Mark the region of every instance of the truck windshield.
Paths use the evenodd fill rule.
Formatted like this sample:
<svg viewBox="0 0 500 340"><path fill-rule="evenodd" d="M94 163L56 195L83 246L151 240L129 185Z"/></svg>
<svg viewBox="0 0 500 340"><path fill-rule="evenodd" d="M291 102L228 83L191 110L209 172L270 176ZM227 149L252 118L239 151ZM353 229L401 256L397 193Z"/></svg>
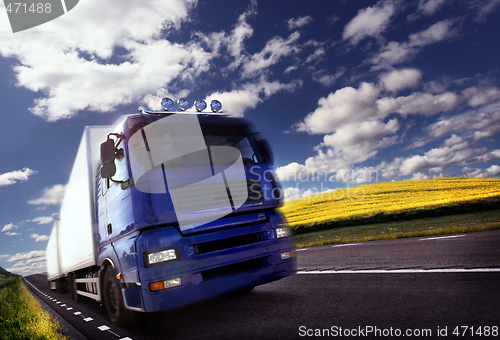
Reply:
<svg viewBox="0 0 500 340"><path fill-rule="evenodd" d="M242 121L226 117L222 118L213 116L203 117L193 114L177 114L158 119L144 116L142 126L135 125L136 131L129 139L128 144L130 165L136 188L141 191L151 193L169 193L173 202L179 226L183 231L211 221L231 213L244 204L248 198L248 186L246 166L265 162L249 129ZM152 120L148 124L147 119Z"/></svg>
<svg viewBox="0 0 500 340"><path fill-rule="evenodd" d="M259 150L253 137L245 126L232 126L211 124L209 125L202 125L202 130L207 147L216 146L228 146L233 147L239 150L244 164L248 165L256 163L263 163L264 160Z"/></svg>
<svg viewBox="0 0 500 340"><path fill-rule="evenodd" d="M236 119L225 117L200 117L193 115L182 114L160 117L151 116L141 117L135 117L129 121L129 128L132 136L129 141L129 147L134 150L137 161L144 172L162 165L168 168L172 166L177 167L202 166L207 164L207 151L214 147L231 147L238 150L244 164L248 165L266 162L255 140L248 127ZM212 157L211 161L214 166L220 163L220 157Z"/></svg>

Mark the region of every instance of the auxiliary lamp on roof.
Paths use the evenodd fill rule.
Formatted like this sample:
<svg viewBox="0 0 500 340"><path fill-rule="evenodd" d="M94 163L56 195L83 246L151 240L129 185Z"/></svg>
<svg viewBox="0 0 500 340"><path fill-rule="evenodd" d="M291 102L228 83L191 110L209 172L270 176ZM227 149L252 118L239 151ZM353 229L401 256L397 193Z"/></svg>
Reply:
<svg viewBox="0 0 500 340"><path fill-rule="evenodd" d="M165 111L168 111L174 107L174 101L170 98L166 97L161 100L161 105ZM191 107L191 104L188 99L182 98L177 101L178 106L181 111L185 111ZM197 112L203 112L207 107L207 103L201 99L197 99L194 103L195 109L196 107ZM216 100L212 100L210 105L212 112L217 113L222 109L222 105L220 101ZM144 109L140 107L139 112L148 112Z"/></svg>

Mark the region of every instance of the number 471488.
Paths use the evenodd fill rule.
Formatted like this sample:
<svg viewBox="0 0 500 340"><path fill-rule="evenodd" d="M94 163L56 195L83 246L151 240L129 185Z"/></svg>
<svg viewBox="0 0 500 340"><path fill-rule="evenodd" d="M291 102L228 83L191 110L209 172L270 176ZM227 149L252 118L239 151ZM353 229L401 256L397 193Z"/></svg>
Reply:
<svg viewBox="0 0 500 340"><path fill-rule="evenodd" d="M32 3L30 6L26 3L9 3L6 8L6 10L9 14L12 13L30 13L30 12L34 14L37 13L41 14L42 13L50 13L51 11L51 3L36 3Z"/></svg>
<svg viewBox="0 0 500 340"><path fill-rule="evenodd" d="M481 326L477 327L469 326L456 326L453 331L453 335L465 337L466 336L477 336L481 337L482 336L486 337L493 336L495 337L499 335L499 327L497 326Z"/></svg>

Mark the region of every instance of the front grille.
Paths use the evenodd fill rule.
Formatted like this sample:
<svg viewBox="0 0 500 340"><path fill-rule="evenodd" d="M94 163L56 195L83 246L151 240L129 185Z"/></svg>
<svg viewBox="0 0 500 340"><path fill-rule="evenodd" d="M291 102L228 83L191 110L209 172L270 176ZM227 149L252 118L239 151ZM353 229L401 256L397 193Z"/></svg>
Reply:
<svg viewBox="0 0 500 340"><path fill-rule="evenodd" d="M250 244L255 243L261 241L263 237L262 233L258 233L248 234L224 239L220 240L207 242L194 245L194 250L195 254L202 254L215 251Z"/></svg>
<svg viewBox="0 0 500 340"><path fill-rule="evenodd" d="M229 195L224 185L219 182L200 182L183 186L174 186L172 189L175 208L177 212L192 212L220 208L230 207ZM233 202L241 202L246 195L247 199L243 204L258 203L263 201L263 195L261 186L258 178L247 178L246 185L240 185L241 181L228 181L231 197Z"/></svg>
<svg viewBox="0 0 500 340"><path fill-rule="evenodd" d="M254 270L263 267L265 264L265 257L259 258L241 262L221 267L208 270L201 272L202 277L204 281L208 281L228 276L233 275L239 274L244 272Z"/></svg>

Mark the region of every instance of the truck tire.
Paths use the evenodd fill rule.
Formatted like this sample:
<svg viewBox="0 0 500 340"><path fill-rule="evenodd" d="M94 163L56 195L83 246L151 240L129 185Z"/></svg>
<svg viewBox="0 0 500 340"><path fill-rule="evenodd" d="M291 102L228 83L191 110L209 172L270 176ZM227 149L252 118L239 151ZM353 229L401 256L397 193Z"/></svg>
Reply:
<svg viewBox="0 0 500 340"><path fill-rule="evenodd" d="M116 273L114 269L110 266L105 270L103 282L103 300L109 319L116 325L120 327L126 326L132 319L129 311L125 307L121 291L121 286L119 282L116 278Z"/></svg>

